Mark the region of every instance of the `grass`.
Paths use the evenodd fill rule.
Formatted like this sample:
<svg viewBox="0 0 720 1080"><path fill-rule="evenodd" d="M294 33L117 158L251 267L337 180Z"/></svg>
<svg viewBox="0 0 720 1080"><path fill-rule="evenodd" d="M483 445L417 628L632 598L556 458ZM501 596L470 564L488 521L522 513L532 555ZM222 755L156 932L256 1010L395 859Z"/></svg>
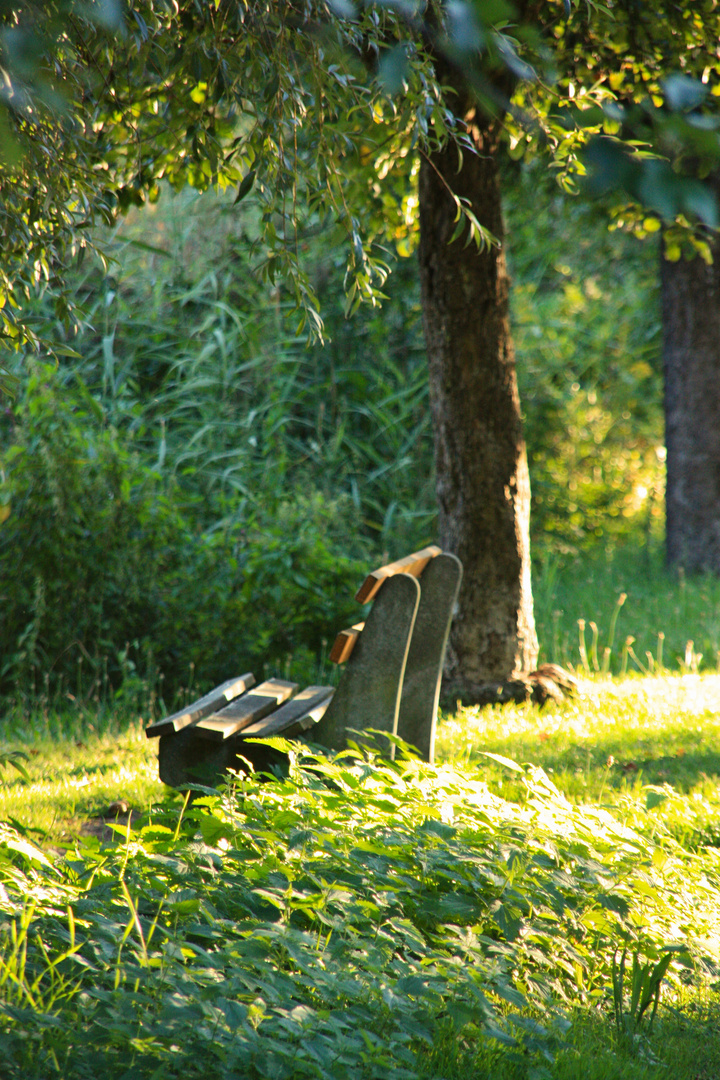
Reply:
<svg viewBox="0 0 720 1080"><path fill-rule="evenodd" d="M143 811L164 797L166 790L157 777L156 745L146 739L142 721L129 724L107 724L102 732L92 730L87 720L78 722L76 733L71 733L71 719L66 714L51 725L39 724L34 732L20 729L6 734L4 749L20 750L26 756L22 763L26 777L7 764L0 775L0 821L17 822L42 845L63 848L72 844L83 828L106 813L112 804L123 800L137 811Z"/></svg>
<svg viewBox="0 0 720 1080"><path fill-rule="evenodd" d="M7 1076L194 1077L196 1059L217 1076L360 1076L580 1080L709 1080L720 1075L720 1005L710 984L720 975L720 758L717 753L720 676L666 675L659 678L585 679L577 699L545 708L507 706L444 717L438 733L440 765L355 766L317 763L317 771L267 786L248 779L238 789L185 810L157 781L154 753L139 724L92 723L49 718L5 745L26 752L27 781L6 766L0 787L0 817L22 827L4 834L0 869L8 898L0 940L0 1024L8 1051ZM650 961L670 945L681 949L668 974L655 1027L628 1044L614 1024L609 993L611 955L628 937ZM140 812L129 831L120 823L113 842L82 825L122 798ZM33 976L19 971L17 940L28 899L34 906L25 958ZM81 967L45 959L68 949L69 935L75 939ZM50 854L50 867L18 849L17 835ZM343 1067L322 1057L339 1041L347 1053ZM365 1036L331 1027L335 1016L347 1016ZM234 991L212 991L214 969ZM320 1055L314 1063L298 1050L298 1038ZM572 1024L558 1029L552 1000ZM213 1028L191 1019L213 1013ZM503 765L488 752L522 765Z"/></svg>
<svg viewBox="0 0 720 1080"><path fill-rule="evenodd" d="M533 584L538 632L541 643L541 660L550 660L591 674L603 669L605 648L609 648L609 670L616 674L650 674L683 670L720 671L720 579L709 575L685 576L683 572L666 568L663 549L654 543L650 547L624 546L596 550L579 556L546 556L534 570ZM593 649L593 622L597 627L596 645ZM585 661L580 650L581 635L584 640ZM582 636L579 623L585 623Z"/></svg>
<svg viewBox="0 0 720 1080"><path fill-rule="evenodd" d="M577 699L539 710L532 706L507 706L489 710L467 709L453 717L447 717L439 728L438 753L449 760L474 765L494 793L510 799L523 798L523 784L511 770L485 755L493 754L541 766L568 800L577 805L599 805L650 837L668 833L690 851L705 846L720 847L720 676L685 675L581 682Z"/></svg>
<svg viewBox="0 0 720 1080"><path fill-rule="evenodd" d="M552 1075L554 1080L663 1080L676 1076L696 1080L715 1080L720 1074L720 1006L718 1002L687 997L678 1011L665 1010L660 1012L651 1046L644 1048L644 1053L629 1054L608 1038L606 1018L598 1014L576 1014L568 1046L559 1053Z"/></svg>
<svg viewBox="0 0 720 1080"><path fill-rule="evenodd" d="M445 759L474 763L488 775L503 777L498 768L481 757L484 751L543 766L566 796L574 802L599 802L641 791L646 785L670 784L685 795L713 793L720 777L720 675L659 676L622 679L581 679L576 698L539 709L530 704L501 706L490 709L466 708L440 722L438 733L438 753Z"/></svg>
<svg viewBox="0 0 720 1080"><path fill-rule="evenodd" d="M440 720L437 766L317 761L272 785L251 778L187 807L157 780L156 743L145 739L142 721L103 703L77 711L17 708L5 718L0 754L19 749L26 777L6 763L0 774L0 921L0 1032L8 1080L60 1076L145 1080L196 1076L256 1080L356 1080L717 1080L720 1069L720 792L720 675L684 639L713 635L720 595L711 581L674 582L661 568L618 555L538 580L538 622L555 630L561 656L581 676L578 696L562 703L461 710ZM640 1025L627 984L617 1013L613 1007L612 961L625 946L650 968L672 951L654 1026ZM643 626L664 625L667 637L638 670ZM596 639L587 620L584 653L577 623L592 611L599 626ZM629 672L622 680L596 671L609 647L610 670ZM123 800L133 817L109 809Z"/></svg>
<svg viewBox="0 0 720 1080"><path fill-rule="evenodd" d="M583 679L576 699L538 709L532 705L508 705L490 709L468 708L440 719L436 750L440 760L474 768L498 797L523 798L524 786L518 774L485 756L486 752L542 767L570 802L604 805L633 818L646 807L649 790L657 801L651 819L674 820L683 827L693 821L697 834L682 833L685 843L720 843L720 675L667 675L655 678ZM84 823L102 814L110 804L123 799L140 812L162 799L167 791L157 777L157 742L145 739L143 721L90 724L87 713L79 722L67 714L26 729L16 721L1 748L24 750L29 783L8 765L0 775L0 820L16 820L57 846L70 842Z"/></svg>

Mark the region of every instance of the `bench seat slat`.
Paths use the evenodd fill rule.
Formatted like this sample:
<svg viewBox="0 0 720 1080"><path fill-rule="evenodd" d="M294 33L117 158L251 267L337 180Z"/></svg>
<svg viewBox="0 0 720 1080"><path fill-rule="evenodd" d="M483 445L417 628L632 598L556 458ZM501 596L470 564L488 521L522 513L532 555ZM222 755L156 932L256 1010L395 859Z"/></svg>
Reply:
<svg viewBox="0 0 720 1080"><path fill-rule="evenodd" d="M400 573L405 573L419 578L430 560L442 553L442 549L436 545L431 545L394 562L379 568L368 575L358 591L355 598L360 603L366 603L372 600L386 579Z"/></svg>
<svg viewBox="0 0 720 1080"><path fill-rule="evenodd" d="M282 733L286 735L291 727L300 731L307 730L323 716L334 694L334 686L309 686L290 701L265 717L245 728L241 734L241 739L265 737Z"/></svg>
<svg viewBox="0 0 720 1080"><path fill-rule="evenodd" d="M202 697L181 710L146 727L146 735L150 738L177 732L224 707L256 684L253 673L246 673L241 676L226 681Z"/></svg>
<svg viewBox="0 0 720 1080"><path fill-rule="evenodd" d="M292 697L298 691L298 684L279 679L273 679L262 683L251 692L234 701L226 707L203 718L195 727L197 734L212 741L223 741L275 710L277 706Z"/></svg>

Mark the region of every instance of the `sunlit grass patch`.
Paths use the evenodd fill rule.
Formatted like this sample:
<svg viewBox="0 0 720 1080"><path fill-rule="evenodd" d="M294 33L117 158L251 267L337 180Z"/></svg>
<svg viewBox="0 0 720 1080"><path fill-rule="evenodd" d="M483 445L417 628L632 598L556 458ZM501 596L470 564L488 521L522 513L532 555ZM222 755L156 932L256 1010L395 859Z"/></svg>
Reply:
<svg viewBox="0 0 720 1080"><path fill-rule="evenodd" d="M47 844L69 843L89 819L103 812L112 803L124 800L137 811L145 810L151 802L162 798L165 790L157 775L157 747L146 739L142 725L134 724L126 728L100 734L79 726L77 737L53 739L44 734L30 742L16 738L3 744L3 748L19 749L25 754L23 765L27 778L7 764L0 775L0 820L17 822Z"/></svg>
<svg viewBox="0 0 720 1080"><path fill-rule="evenodd" d="M541 766L570 801L579 804L603 804L634 826L655 835L666 830L689 847L720 844L720 676L667 676L617 680L582 680L577 698L540 709L530 704L501 706L484 710L468 708L444 719L439 727L437 749L440 759L472 764L495 792L511 799L524 799L524 788L512 772L485 755L492 753Z"/></svg>
<svg viewBox="0 0 720 1080"><path fill-rule="evenodd" d="M663 547L654 543L649 551L636 544L623 547L604 546L577 557L544 558L534 572L535 611L542 657L589 674L609 671L616 675L648 675L687 672L717 673L720 668L720 579L710 574L690 576L666 568Z"/></svg>
<svg viewBox="0 0 720 1080"><path fill-rule="evenodd" d="M635 789L639 783L672 783L685 792L714 786L720 774L720 676L689 675L602 681L582 680L577 697L539 709L531 704L499 706L491 709L465 708L441 721L436 745L441 759L476 763L488 769L482 751L501 752L520 761L531 761L550 771L568 797L592 800L609 790Z"/></svg>

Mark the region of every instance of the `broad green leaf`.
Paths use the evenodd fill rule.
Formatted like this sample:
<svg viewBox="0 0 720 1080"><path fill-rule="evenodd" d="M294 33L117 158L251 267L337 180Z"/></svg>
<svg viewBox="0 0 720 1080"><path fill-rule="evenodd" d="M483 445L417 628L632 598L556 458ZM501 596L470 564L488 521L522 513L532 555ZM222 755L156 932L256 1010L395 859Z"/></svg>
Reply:
<svg viewBox="0 0 720 1080"><path fill-rule="evenodd" d="M650 788L646 790L645 800L646 810L652 810L666 802L668 797L667 793L661 790Z"/></svg>
<svg viewBox="0 0 720 1080"><path fill-rule="evenodd" d="M524 768L510 759L497 754L481 750L482 756L487 757L508 768L515 772L524 773Z"/></svg>

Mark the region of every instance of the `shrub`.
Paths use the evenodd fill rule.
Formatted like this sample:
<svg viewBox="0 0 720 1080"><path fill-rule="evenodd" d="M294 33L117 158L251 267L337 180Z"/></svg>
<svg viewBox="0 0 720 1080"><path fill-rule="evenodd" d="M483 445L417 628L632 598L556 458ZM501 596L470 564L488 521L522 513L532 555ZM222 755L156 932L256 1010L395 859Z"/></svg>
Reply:
<svg viewBox="0 0 720 1080"><path fill-rule="evenodd" d="M102 409L79 380L63 387L54 368L36 362L14 410L5 414L0 449L3 519L0 529L0 595L4 615L0 628L1 692L27 695L38 689L42 677L50 690L82 691L87 697L119 684L131 651L136 672L149 680L162 671L168 700L186 679L192 663L202 683L226 677L239 667L273 668L293 653L302 659L300 677L315 665L322 647L322 635L348 615L347 600L360 573L351 559L330 554L348 528L348 506L309 495L241 504L220 530L198 527L196 508L172 474L153 467L134 449L131 434L121 435L105 421ZM84 662L92 677L78 686L78 664Z"/></svg>

